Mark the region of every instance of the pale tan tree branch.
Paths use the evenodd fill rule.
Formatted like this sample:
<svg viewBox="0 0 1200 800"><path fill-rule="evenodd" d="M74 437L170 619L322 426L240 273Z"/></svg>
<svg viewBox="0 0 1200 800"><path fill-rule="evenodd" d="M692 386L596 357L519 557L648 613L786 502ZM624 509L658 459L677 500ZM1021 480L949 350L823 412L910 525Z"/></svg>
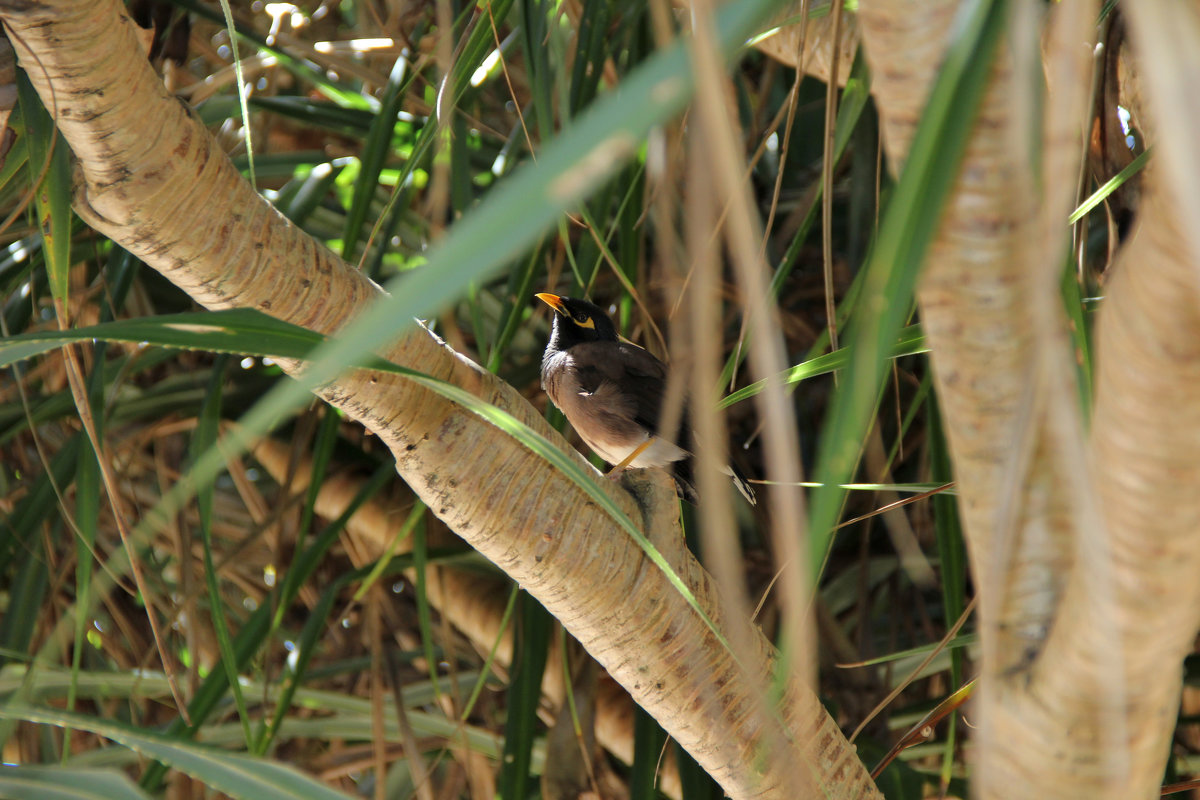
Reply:
<svg viewBox="0 0 1200 800"><path fill-rule="evenodd" d="M1015 11L952 195L927 260L918 296L958 480L960 503L981 612L982 682L975 710L974 794L982 798L1073 797L1120 798L1157 796L1178 708L1181 663L1200 625L1200 589L1193 577L1200 568L1200 472L1194 456L1200 440L1200 314L1194 269L1189 263L1179 204L1163 200L1158 173L1149 175L1139 227L1120 258L1097 329L1096 401L1088 442L1083 431L1057 283L1063 269L1070 191L1083 149L1083 96L1097 4L1057 3L1044 21L1040 4L1014 3ZM875 1L860 7L860 19L892 169L902 164L960 4ZM1030 87L1044 76L1048 92L1040 129ZM1034 158L1030 135L1039 137L1041 159Z"/></svg>

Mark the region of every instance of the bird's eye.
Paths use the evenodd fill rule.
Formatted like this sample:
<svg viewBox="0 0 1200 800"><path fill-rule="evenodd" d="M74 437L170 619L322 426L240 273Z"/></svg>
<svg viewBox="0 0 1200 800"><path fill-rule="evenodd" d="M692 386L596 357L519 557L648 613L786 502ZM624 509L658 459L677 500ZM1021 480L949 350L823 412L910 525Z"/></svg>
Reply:
<svg viewBox="0 0 1200 800"><path fill-rule="evenodd" d="M586 325L589 321L589 316L585 314L575 315L576 322L581 325Z"/></svg>

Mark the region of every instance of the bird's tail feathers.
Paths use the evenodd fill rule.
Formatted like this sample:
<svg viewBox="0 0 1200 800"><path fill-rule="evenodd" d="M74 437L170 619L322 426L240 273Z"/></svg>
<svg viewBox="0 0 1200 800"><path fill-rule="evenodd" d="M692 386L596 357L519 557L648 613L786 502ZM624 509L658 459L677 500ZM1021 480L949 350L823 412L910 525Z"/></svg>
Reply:
<svg viewBox="0 0 1200 800"><path fill-rule="evenodd" d="M729 463L723 471L732 479L735 486L750 505L755 506L757 502L756 494L746 475L735 465Z"/></svg>
<svg viewBox="0 0 1200 800"><path fill-rule="evenodd" d="M688 458L675 462L671 465L679 496L691 504L699 506L698 495L695 488L692 459ZM731 464L724 467L721 471L730 477L738 491L751 506L756 505L756 495L753 487L744 473L736 466Z"/></svg>

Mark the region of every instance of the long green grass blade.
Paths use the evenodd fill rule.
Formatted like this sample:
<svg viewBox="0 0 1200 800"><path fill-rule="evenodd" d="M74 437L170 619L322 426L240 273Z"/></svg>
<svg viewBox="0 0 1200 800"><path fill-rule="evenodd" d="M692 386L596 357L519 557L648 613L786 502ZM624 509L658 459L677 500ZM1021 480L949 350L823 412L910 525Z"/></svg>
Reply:
<svg viewBox="0 0 1200 800"><path fill-rule="evenodd" d="M553 619L533 597L522 593L518 605L514 642L514 660L508 696L508 715L506 719L504 748L501 771L497 781L498 794L504 798L523 798L529 796L532 755L538 719L537 714L541 701L541 689L551 635L554 627Z"/></svg>
<svg viewBox="0 0 1200 800"><path fill-rule="evenodd" d="M15 719L87 731L111 740L167 765L201 781L209 787L239 800L345 800L349 797L288 766L280 763L185 742L159 733L110 720L55 709L26 706L0 707L0 718Z"/></svg>
<svg viewBox="0 0 1200 800"><path fill-rule="evenodd" d="M252 309L232 309L215 312L198 312L120 320L68 331L39 331L0 339L0 366L7 366L16 362L57 348L66 343L93 339L134 344L151 343L155 346L222 353L301 358L323 339L310 330L287 324Z"/></svg>
<svg viewBox="0 0 1200 800"><path fill-rule="evenodd" d="M232 54L232 61L235 72L237 93L247 160L248 178L252 186L257 186L252 128L247 96L248 94L238 42L238 37L231 10L229 0L219 0Z"/></svg>
<svg viewBox="0 0 1200 800"><path fill-rule="evenodd" d="M245 737L245 745L250 748L253 742L250 716L238 677L238 666L226 613L226 604L222 598L213 548L213 508L215 493L211 483L197 488L196 496L201 535L205 577L209 600L209 610L221 657L221 663L233 693L235 704ZM189 449L193 458L213 446L217 440L221 415L222 390L228 357L221 354L215 363L204 404L201 410Z"/></svg>
<svg viewBox="0 0 1200 800"><path fill-rule="evenodd" d="M629 779L630 800L656 800L659 796L656 789L661 757L667 742L667 735L658 723L638 706L634 711L634 757Z"/></svg>
<svg viewBox="0 0 1200 800"><path fill-rule="evenodd" d="M75 542L76 560L75 578L76 602L89 605L94 561L94 549L99 527L101 480L99 460L90 440L85 436L81 442L81 454L77 465L74 515L76 538ZM96 370L89 378L87 399L99 440L104 441L105 420L103 413L103 370ZM76 615L72 656L72 677L76 676L81 668L88 626L87 615ZM75 684L73 682L67 701L67 710L75 710ZM95 357L102 360L108 344L101 342L95 348ZM64 736L63 759L68 758L70 750L70 736Z"/></svg>
<svg viewBox="0 0 1200 800"><path fill-rule="evenodd" d="M435 655L435 640L431 605L429 601L427 576L428 556L427 528L422 516L417 516L412 536L413 540L412 558L415 575L414 586L421 643L430 680L436 682L439 666L439 660Z"/></svg>
<svg viewBox="0 0 1200 800"><path fill-rule="evenodd" d="M1100 187L1074 210L1068 218L1068 224L1076 223L1102 202L1148 163L1153 148L1144 151L1135 158L1115 176Z"/></svg>
<svg viewBox="0 0 1200 800"><path fill-rule="evenodd" d="M463 709L460 715L460 720L465 723L472 713L490 675L505 634L511 624L521 592L520 588L514 584L511 588L509 595L497 632L479 673L479 678L472 687L469 695L463 705Z"/></svg>
<svg viewBox="0 0 1200 800"><path fill-rule="evenodd" d="M935 496L932 500L934 511L934 527L940 566L943 610L946 626L954 625L968 603L966 580L968 561L957 504L953 497ZM944 433L940 408L935 398L929 403L930 475L935 481L953 481L951 456ZM951 715L946 732L946 744L942 762L942 779L948 783L958 738L957 715ZM950 651L950 682L952 686L961 686L964 676L964 653L952 644Z"/></svg>
<svg viewBox="0 0 1200 800"><path fill-rule="evenodd" d="M70 151L66 142L59 134L49 113L44 107L24 72L20 70L17 75L17 88L28 145L37 224L45 243L44 254L50 281L51 295L66 309L70 267L70 249L72 224Z"/></svg>
<svg viewBox="0 0 1200 800"><path fill-rule="evenodd" d="M1070 337L1073 344L1077 374L1075 383L1078 388L1082 417L1085 423L1090 420L1093 403L1093 379L1092 326L1094 322L1094 315L1088 314L1082 290L1072 262L1064 266L1061 287L1063 304L1069 325Z"/></svg>
<svg viewBox="0 0 1200 800"><path fill-rule="evenodd" d="M844 347L836 351L816 357L790 368L779 374L775 379L782 385L791 385L813 377L837 371L852 363L859 356L849 347ZM929 351L919 325L912 325L900 331L887 358L893 359ZM725 408L762 392L769 384L769 380L761 380L733 392L720 401L719 408Z"/></svg>
<svg viewBox="0 0 1200 800"><path fill-rule="evenodd" d="M403 90L412 79L408 71L408 57L402 54L395 62L383 93L380 109L372 121L362 151L360 173L353 192L353 201L347 214L343 239L342 256L350 260L362 235L362 231L385 161L404 97Z"/></svg>
<svg viewBox="0 0 1200 800"><path fill-rule="evenodd" d="M117 770L58 766L16 765L0 764L0 796L12 800L150 800L150 796L143 792L123 773Z"/></svg>

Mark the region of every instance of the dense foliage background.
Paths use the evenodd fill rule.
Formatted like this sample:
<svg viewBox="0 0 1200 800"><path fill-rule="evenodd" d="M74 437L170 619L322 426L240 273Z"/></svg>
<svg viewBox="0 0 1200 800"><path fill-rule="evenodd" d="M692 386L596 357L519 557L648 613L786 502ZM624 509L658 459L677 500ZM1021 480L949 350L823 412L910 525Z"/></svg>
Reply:
<svg viewBox="0 0 1200 800"><path fill-rule="evenodd" d="M453 537L395 478L390 456L358 425L319 403L279 421L270 441L228 469L136 551L138 570L109 593L95 589L112 560L125 558L128 528L185 476L192 459L282 377L248 334L218 355L196 340L159 348L163 328L14 362L0 385L0 693L67 710L52 728L0 718L5 763L65 765L38 777L61 788L94 767L122 767L142 788L105 772L109 797L172 796L314 796L267 772L270 759L292 763L349 794L380 797L537 796L562 796L573 780L605 796L720 796L718 788L645 715L598 739L613 752L590 761L594 720L620 696L536 603ZM689 27L686 11L622 0L409 4L377 2L234 3L235 37L216 4L137 0L130 6L166 85L192 106L251 180L289 218L379 281L423 267L427 253L502 184ZM957 691L973 676L971 602L950 466L910 288L890 300L904 319L881 394L868 387L875 419L822 566L814 604L821 697L869 766L888 762L896 742L908 743L879 784L889 798L967 794ZM839 58L838 89L754 50L740 54L727 86L704 86L731 101L749 188L789 362L790 398L802 445L798 460L811 475L835 391L830 340L855 323L868 257L892 190L863 58ZM587 296L611 310L625 336L666 357L690 358L680 301L691 271L686 214L703 162L688 157L690 110L654 130L617 174L498 274L452 288L457 299L428 324L452 346L513 384L560 426L537 382L549 322L533 292ZM5 335L194 311L187 295L76 220L68 237L42 234L56 197L68 192L69 170L61 138L51 145L49 118L19 74L20 100L10 124L19 134L0 171L5 213L0 280ZM1099 282L1134 201L1117 195L1077 222L1079 247L1062 280L1084 376L1090 368L1088 333ZM764 475L764 426L746 392L743 310L749 305L727 268L719 323L732 451L751 475ZM742 579L768 635L777 623L768 509L735 505ZM1125 152L1096 147L1080 200L1141 152L1133 131ZM200 750L201 767L182 765L192 739L265 758L245 765ZM542 698L543 670L577 686L568 703ZM1172 770L1191 771L1193 744L1182 727ZM823 4L810 9L812 25L854 25ZM684 506L685 528L696 531L695 509ZM1117 113L1100 98L1097 120ZM347 522L359 504L373 517ZM462 619L495 619L463 631Z"/></svg>

